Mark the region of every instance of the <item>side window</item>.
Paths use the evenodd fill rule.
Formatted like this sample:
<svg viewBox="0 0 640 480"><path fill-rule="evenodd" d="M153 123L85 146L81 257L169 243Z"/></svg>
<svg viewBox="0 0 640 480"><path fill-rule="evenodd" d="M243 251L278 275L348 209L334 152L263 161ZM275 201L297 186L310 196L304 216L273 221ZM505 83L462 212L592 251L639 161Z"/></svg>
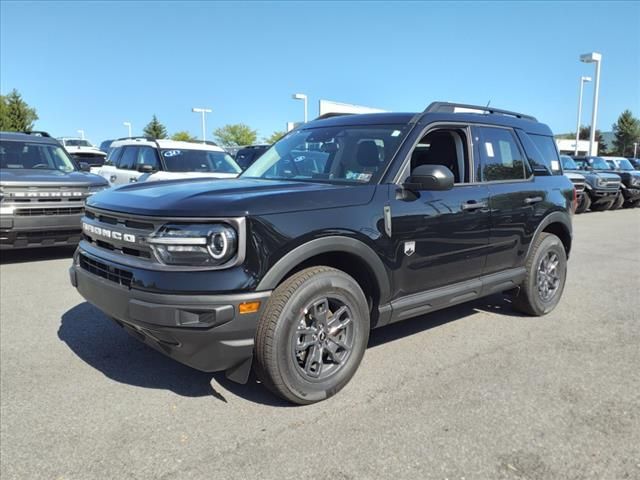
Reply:
<svg viewBox="0 0 640 480"><path fill-rule="evenodd" d="M124 147L123 152L117 164L117 169L129 170L133 170L136 163L138 147Z"/></svg>
<svg viewBox="0 0 640 480"><path fill-rule="evenodd" d="M123 148L121 147L115 147L117 148L112 148L110 149L108 154L104 163L104 165L108 165L112 166L117 165L118 160L120 155L121 155Z"/></svg>
<svg viewBox="0 0 640 480"><path fill-rule="evenodd" d="M469 157L466 130L461 128L452 128L450 129L440 129L427 133L417 144L412 153L411 158L410 171L421 165L442 165L448 168L453 173L455 183L462 183L469 182Z"/></svg>
<svg viewBox="0 0 640 480"><path fill-rule="evenodd" d="M477 127L478 134L475 139L480 153L480 162L478 166L477 180L486 182L493 181L518 180L523 180L527 177L524 160L513 133L510 129L489 127Z"/></svg>
<svg viewBox="0 0 640 480"><path fill-rule="evenodd" d="M159 160L158 155L156 149L149 147L139 147L137 162L136 161L135 169L142 165L151 165L155 171L159 169Z"/></svg>
<svg viewBox="0 0 640 480"><path fill-rule="evenodd" d="M553 175L562 175L561 165L555 142L553 138L548 136L533 134L523 134L530 138L537 148L543 158L545 166L550 170Z"/></svg>

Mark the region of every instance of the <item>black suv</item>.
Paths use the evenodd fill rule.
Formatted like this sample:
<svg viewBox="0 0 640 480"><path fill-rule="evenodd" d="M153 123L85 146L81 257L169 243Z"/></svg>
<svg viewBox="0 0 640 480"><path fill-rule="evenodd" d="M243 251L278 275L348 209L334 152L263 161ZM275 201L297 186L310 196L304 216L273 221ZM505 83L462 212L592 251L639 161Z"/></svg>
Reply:
<svg viewBox="0 0 640 480"><path fill-rule="evenodd" d="M246 382L253 362L265 386L284 398L299 404L316 402L337 393L352 378L364 354L371 328L379 327L498 292L510 291L515 309L534 315L547 314L558 304L565 284L567 261L572 239L572 212L576 195L570 180L563 175L551 130L533 117L495 109L435 102L422 113L389 113L336 116L307 123L280 140L237 179L133 184L91 197L83 223L84 234L70 270L71 281L81 294L136 337L175 359L202 371L225 371L231 380Z"/></svg>
<svg viewBox="0 0 640 480"><path fill-rule="evenodd" d="M61 245L74 245L79 242L81 234L81 218L84 213L85 200L94 193L108 187L107 182L100 177L81 171L57 140L50 137L46 132L20 133L0 132L0 249L56 246Z"/></svg>
<svg viewBox="0 0 640 480"><path fill-rule="evenodd" d="M244 170L245 170L257 160L263 154L270 148L270 145L249 145L251 146L246 146L239 149L235 156L235 160L238 165Z"/></svg>

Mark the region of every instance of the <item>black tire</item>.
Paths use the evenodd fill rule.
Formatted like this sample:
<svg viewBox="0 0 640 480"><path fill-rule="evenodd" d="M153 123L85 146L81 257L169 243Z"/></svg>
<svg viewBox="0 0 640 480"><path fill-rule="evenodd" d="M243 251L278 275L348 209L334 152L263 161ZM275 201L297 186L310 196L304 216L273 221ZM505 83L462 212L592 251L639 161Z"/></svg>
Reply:
<svg viewBox="0 0 640 480"><path fill-rule="evenodd" d="M577 208L576 209L576 214L580 214L585 212L589 209L591 205L591 201L589 195L586 193L584 193L580 202Z"/></svg>
<svg viewBox="0 0 640 480"><path fill-rule="evenodd" d="M258 324L255 340L255 361L256 372L266 387L284 399L297 404L311 404L328 398L340 391L350 380L357 370L366 349L370 330L370 321L367 300L358 283L346 273L330 267L320 266L305 269L291 276L274 291ZM337 310L351 320L347 323L337 317L338 325L345 323L344 330L329 327L336 319ZM344 336L340 343L351 348L336 347L338 341L332 340L335 331ZM342 361L335 361L335 355L342 356ZM309 343L313 344L304 351L300 350ZM318 334L311 337L310 329ZM316 321L322 317L324 308L324 321ZM323 370L327 378L321 378ZM312 378L317 373L319 378ZM320 359L319 363L313 359Z"/></svg>
<svg viewBox="0 0 640 480"><path fill-rule="evenodd" d="M560 301L566 280L567 264L567 259L564 246L558 237L550 233L543 232L535 241L526 263L526 277L513 298L513 307L519 311L534 316L542 316L552 311ZM539 273L544 261L550 257L558 259L556 270L558 280L553 294L545 299L539 286Z"/></svg>
<svg viewBox="0 0 640 480"><path fill-rule="evenodd" d="M610 208L612 210L616 210L621 208L624 202L624 197L622 193L623 192L619 192L615 199Z"/></svg>
<svg viewBox="0 0 640 480"><path fill-rule="evenodd" d="M593 211L606 211L610 209L613 204L615 200L614 201L598 203L599 204L592 204L590 208L592 212Z"/></svg>

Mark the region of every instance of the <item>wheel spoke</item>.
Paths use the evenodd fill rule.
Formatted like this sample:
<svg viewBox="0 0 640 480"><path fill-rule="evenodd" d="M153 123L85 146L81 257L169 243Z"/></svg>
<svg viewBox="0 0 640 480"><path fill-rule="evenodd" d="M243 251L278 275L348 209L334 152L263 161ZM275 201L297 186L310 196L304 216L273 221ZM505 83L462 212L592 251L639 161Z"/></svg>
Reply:
<svg viewBox="0 0 640 480"><path fill-rule="evenodd" d="M315 325L326 325L329 309L328 298L324 298L314 304L312 310L312 314L313 320Z"/></svg>
<svg viewBox="0 0 640 480"><path fill-rule="evenodd" d="M322 356L323 348L316 343L312 347L306 360L305 366L305 370L306 374L312 377L316 378L320 376L322 369Z"/></svg>
<svg viewBox="0 0 640 480"><path fill-rule="evenodd" d="M300 326L296 331L297 336L298 335L311 335L316 334L317 330L313 327L304 327L300 328Z"/></svg>
<svg viewBox="0 0 640 480"><path fill-rule="evenodd" d="M342 359L340 357L338 353L338 349L341 348L338 344L338 343L333 341L330 337L329 341L330 340L326 347L326 351L331 358L332 362L336 364L340 364L342 363Z"/></svg>
<svg viewBox="0 0 640 480"><path fill-rule="evenodd" d="M299 351L305 351L310 347L314 345L315 345L316 341L312 339L307 339L309 340L305 340L300 343L296 344L296 350Z"/></svg>

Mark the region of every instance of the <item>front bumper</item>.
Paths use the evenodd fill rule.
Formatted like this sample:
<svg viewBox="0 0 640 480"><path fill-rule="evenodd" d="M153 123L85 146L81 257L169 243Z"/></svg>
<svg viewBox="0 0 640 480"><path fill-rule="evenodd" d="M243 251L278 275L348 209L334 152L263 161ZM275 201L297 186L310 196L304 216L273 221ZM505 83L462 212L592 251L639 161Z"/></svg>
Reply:
<svg viewBox="0 0 640 480"><path fill-rule="evenodd" d="M251 363L256 327L271 292L236 293L212 295L191 295L148 292L125 286L87 271L78 261L78 254L69 272L71 282L85 299L107 314L134 336L157 350L182 363L199 370L208 372L226 371L229 378L241 382L246 381ZM253 313L239 314L239 304L260 301L259 310Z"/></svg>
<svg viewBox="0 0 640 480"><path fill-rule="evenodd" d="M62 215L46 215L22 216L1 214L0 219L0 250L71 245L77 245L81 237L81 220L82 214Z"/></svg>
<svg viewBox="0 0 640 480"><path fill-rule="evenodd" d="M602 189L589 189L589 195L593 204L614 201L619 191L618 189L614 190L610 189L606 190Z"/></svg>

